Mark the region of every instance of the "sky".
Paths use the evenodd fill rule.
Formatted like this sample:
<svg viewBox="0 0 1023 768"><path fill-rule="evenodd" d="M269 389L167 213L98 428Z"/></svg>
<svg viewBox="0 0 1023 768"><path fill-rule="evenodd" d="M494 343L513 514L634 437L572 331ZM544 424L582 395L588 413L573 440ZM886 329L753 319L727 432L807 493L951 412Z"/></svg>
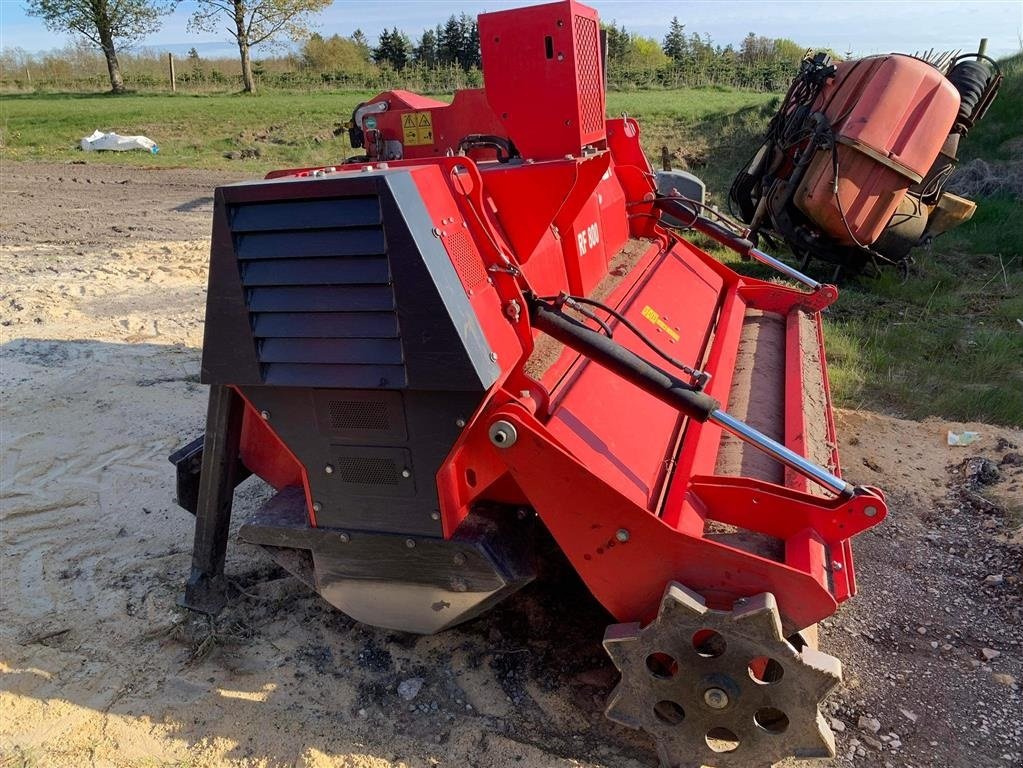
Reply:
<svg viewBox="0 0 1023 768"><path fill-rule="evenodd" d="M689 32L708 33L716 44L738 44L749 31L769 37L787 37L809 47L827 47L840 52L851 50L860 55L893 51L912 52L928 50L974 50L981 37L989 38L988 54L998 57L1018 52L1023 46L1023 0L726 0L590 0L605 21L613 20L633 32L661 40L671 16L677 16ZM468 2L457 0L396 0L368 3L363 0L337 0L317 17L313 28L322 34L348 34L360 27L372 42L383 28L396 25L412 36L454 14L482 12L538 3L533 0ZM194 45L205 55L236 54L226 33L190 34L185 27L195 2L186 0L164 22L161 29L141 42L140 47L184 53ZM21 0L0 0L0 48L19 47L33 53L62 47L71 38L48 32L40 20L26 16Z"/></svg>

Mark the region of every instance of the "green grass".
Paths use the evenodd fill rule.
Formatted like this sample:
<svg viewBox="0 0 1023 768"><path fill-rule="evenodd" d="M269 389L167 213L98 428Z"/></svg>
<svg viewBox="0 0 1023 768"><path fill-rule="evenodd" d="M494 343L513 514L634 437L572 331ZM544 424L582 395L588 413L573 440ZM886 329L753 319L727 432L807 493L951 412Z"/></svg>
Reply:
<svg viewBox="0 0 1023 768"><path fill-rule="evenodd" d="M879 409L912 418L936 416L960 420L973 420L1023 426L1023 329L1015 318L1023 318L1023 270L1004 255L965 248L952 251L940 249L920 257L914 274L903 282L893 270L875 278L862 278L842 287L839 301L825 315L828 354L833 390L840 405ZM972 228L982 234L984 224Z"/></svg>
<svg viewBox="0 0 1023 768"><path fill-rule="evenodd" d="M982 199L972 221L938 239L932 249L916 253L917 267L905 281L892 271L843 283L840 300L825 315L832 386L837 404L881 410L913 418L931 416L1023 426L1023 331L1016 319L1023 319L1023 221L1018 200ZM15 95L0 99L1 158L132 164L159 167L229 168L259 175L272 168L335 163L351 151L345 138L331 137L331 127L347 119L355 105L373 94L365 93L270 93L258 95ZM676 91L612 92L608 98L608 114L626 113L640 120L642 143L655 165L659 165L662 145L668 148L676 167L687 167L706 180L711 201L722 206L734 171L751 155L779 101L777 95L711 88ZM989 114L964 142L963 155L999 162L1009 158L1023 131L1023 55L1002 63L1007 82ZM148 135L160 144L160 154L128 153L84 154L76 149L79 138L97 129ZM227 160L224 152L259 147L259 159ZM761 266L737 266L758 276L770 276ZM827 280L828 270L815 275Z"/></svg>
<svg viewBox="0 0 1023 768"><path fill-rule="evenodd" d="M358 103L373 97L373 93L292 93L270 92L254 96L235 94L190 95L186 94L10 94L0 99L0 154L9 159L89 162L169 167L231 168L261 172L271 168L336 162L352 152L345 137L333 138L330 128L347 120ZM710 88L682 91L611 93L608 106L609 113L647 116L643 141L654 152L664 142L671 147L681 127L698 136L700 122L717 123L731 115L774 98L764 94ZM161 152L154 156L139 152L84 154L77 148L80 139L97 129L131 135L144 134L158 143ZM259 159L228 160L223 153L258 147Z"/></svg>
<svg viewBox="0 0 1023 768"><path fill-rule="evenodd" d="M108 94L55 94L5 95L0 101L0 127L4 159L61 161L84 160L89 163L129 164L156 167L228 168L262 174L273 168L335 163L351 152L346 139L332 137L331 128L349 118L354 107L374 94L349 92L345 93L277 93L255 96L232 95L136 94L115 97ZM161 149L157 156L139 152L115 153L84 153L77 148L79 140L97 129L131 135L142 134L154 139ZM223 153L248 148L259 148L260 158L229 161Z"/></svg>
<svg viewBox="0 0 1023 768"><path fill-rule="evenodd" d="M660 167L662 146L668 148L673 167L688 170L700 176L706 184L710 201L722 207L726 205L727 190L738 167L747 160L758 145L768 122L780 104L780 96L776 94L728 90L716 87L683 91L611 92L608 97L608 114L615 115L625 112L640 122L642 144L655 166Z"/></svg>

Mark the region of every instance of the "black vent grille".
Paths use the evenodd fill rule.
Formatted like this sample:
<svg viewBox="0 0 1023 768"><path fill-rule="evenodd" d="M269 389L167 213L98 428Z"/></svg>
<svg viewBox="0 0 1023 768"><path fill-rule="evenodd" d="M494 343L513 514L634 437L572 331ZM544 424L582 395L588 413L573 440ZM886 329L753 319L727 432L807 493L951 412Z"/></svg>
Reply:
<svg viewBox="0 0 1023 768"><path fill-rule="evenodd" d="M331 429L335 431L364 430L387 430L391 429L388 404L383 402L375 402L344 400L332 400L329 404L329 420Z"/></svg>
<svg viewBox="0 0 1023 768"><path fill-rule="evenodd" d="M344 489L344 493L354 495L401 497L415 497L416 487L410 452L407 448L387 446L374 446L332 445L334 472L323 475L326 483L337 483Z"/></svg>
<svg viewBox="0 0 1023 768"><path fill-rule="evenodd" d="M348 388L404 387L407 381L386 241L379 200L376 196L276 201L239 204L229 207L229 222L264 383L285 386L326 386Z"/></svg>
<svg viewBox="0 0 1023 768"><path fill-rule="evenodd" d="M349 484L364 485L381 485L397 487L399 483L400 471L393 459L384 457L344 456L339 459L339 476L342 481Z"/></svg>

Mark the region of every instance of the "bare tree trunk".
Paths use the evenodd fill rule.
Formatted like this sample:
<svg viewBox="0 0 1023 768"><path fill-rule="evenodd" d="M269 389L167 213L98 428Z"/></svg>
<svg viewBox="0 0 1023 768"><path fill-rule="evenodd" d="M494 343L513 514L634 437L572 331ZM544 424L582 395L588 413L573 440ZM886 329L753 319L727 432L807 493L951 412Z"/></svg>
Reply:
<svg viewBox="0 0 1023 768"><path fill-rule="evenodd" d="M243 90L247 93L255 93L256 88L252 71L248 33L245 22L246 7L244 0L234 0L234 6L235 10L236 36L239 48L243 81Z"/></svg>
<svg viewBox="0 0 1023 768"><path fill-rule="evenodd" d="M99 29L102 46L101 46L106 59L111 87L112 94L120 94L125 92L125 88L118 61L112 37L108 29Z"/></svg>

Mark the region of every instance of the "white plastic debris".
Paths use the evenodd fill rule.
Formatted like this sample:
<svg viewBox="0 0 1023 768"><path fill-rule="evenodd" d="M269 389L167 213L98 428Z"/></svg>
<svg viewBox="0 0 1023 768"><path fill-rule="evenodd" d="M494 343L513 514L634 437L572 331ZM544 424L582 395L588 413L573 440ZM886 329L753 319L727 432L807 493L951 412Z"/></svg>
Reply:
<svg viewBox="0 0 1023 768"><path fill-rule="evenodd" d="M80 143L82 151L117 151L144 150L154 154L158 153L159 148L155 142L144 136L123 136L113 132L105 133L97 130L92 134L82 139Z"/></svg>
<svg viewBox="0 0 1023 768"><path fill-rule="evenodd" d="M977 442L980 438L980 433L973 431L965 431L961 433L956 433L950 430L947 432L947 444L950 446L967 446Z"/></svg>

